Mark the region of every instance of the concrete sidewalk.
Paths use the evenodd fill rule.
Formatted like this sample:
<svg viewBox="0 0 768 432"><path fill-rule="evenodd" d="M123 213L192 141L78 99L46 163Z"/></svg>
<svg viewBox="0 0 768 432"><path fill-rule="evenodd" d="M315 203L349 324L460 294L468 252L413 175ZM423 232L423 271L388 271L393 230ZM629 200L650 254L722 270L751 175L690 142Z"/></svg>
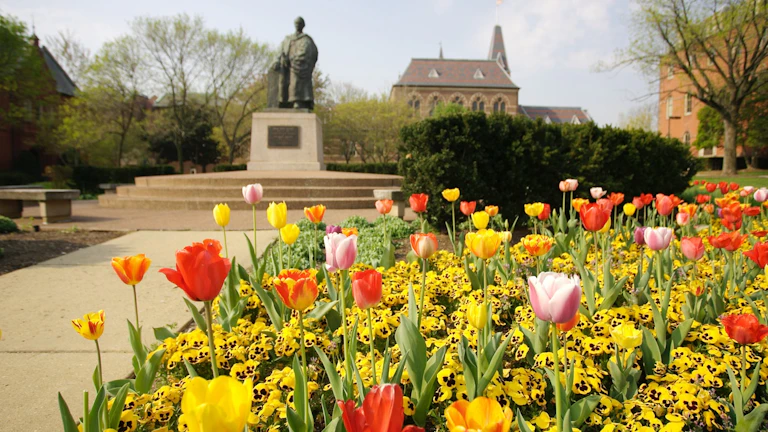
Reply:
<svg viewBox="0 0 768 432"><path fill-rule="evenodd" d="M194 210L161 210L117 209L100 207L95 199L86 201L72 201L72 220L65 222L61 222L43 226L44 229L66 229L75 227L79 229L128 231L143 230L196 230L200 231L219 229L213 220L212 211ZM324 221L329 224L338 224L349 216L356 215L364 217L370 221L375 220L379 215L375 208L370 209L326 210ZM232 210L228 229L237 230L252 230L252 211ZM42 224L37 207L24 207L23 218L15 219L18 225ZM265 210L257 210L257 226L259 230L271 228L267 220ZM288 209L288 221L292 223L304 218L303 209ZM408 208L405 212L405 220L410 221L415 219L415 214Z"/></svg>
<svg viewBox="0 0 768 432"><path fill-rule="evenodd" d="M82 338L71 328L70 320L104 308L106 315L105 329L100 341L102 351L105 380L123 378L132 371L130 346L126 320L134 320L132 290L118 279L110 265L111 257L144 253L153 261L150 269L137 289L140 317L145 345L154 342L152 328L175 324L180 327L191 318L183 300L184 293L168 282L158 269L175 265L174 251L194 242L208 238L221 239L221 232L143 232L131 233L116 239L0 276L0 293L3 309L0 319L3 338L0 342L0 421L0 431L49 431L62 430L56 396L60 390L76 417L82 408L82 390L89 390L92 400L95 394L91 379L96 363L95 344ZM230 256L235 256L246 262L250 262L247 245L241 233L233 231L228 235ZM259 232L257 249L260 254L275 235L275 231Z"/></svg>

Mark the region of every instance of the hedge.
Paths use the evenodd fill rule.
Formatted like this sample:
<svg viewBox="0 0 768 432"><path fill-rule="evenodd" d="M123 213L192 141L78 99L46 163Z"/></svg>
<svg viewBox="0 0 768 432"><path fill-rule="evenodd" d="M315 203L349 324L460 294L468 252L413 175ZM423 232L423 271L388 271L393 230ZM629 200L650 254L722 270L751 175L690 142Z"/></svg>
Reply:
<svg viewBox="0 0 768 432"><path fill-rule="evenodd" d="M428 210L431 221L441 227L450 216L450 208L441 196L442 189L457 187L461 189L461 200L479 200L481 210L484 204L498 205L506 218L512 221L515 216L523 216L524 203L539 201L549 203L555 208L561 205L562 195L558 188L559 181L566 178L577 178L580 184L576 196L587 197L590 186L600 186L609 191L623 192L628 199L641 193L683 193L698 168L698 162L679 140L664 138L657 133L597 126L593 123L578 125L547 124L540 120L534 121L521 116L495 115L487 116L483 113L469 112L420 121L402 128L399 171L404 177L403 191L407 194L422 192L429 194Z"/></svg>
<svg viewBox="0 0 768 432"><path fill-rule="evenodd" d="M135 177L147 176L166 175L175 174L176 171L174 167L167 165L157 165L153 166L129 166L117 168L88 166L78 166L73 168L72 177L71 181L75 188L80 189L81 193L86 194L96 194L103 193L98 184L107 183L134 183Z"/></svg>
<svg viewBox="0 0 768 432"><path fill-rule="evenodd" d="M242 171L247 169L247 164L220 164L215 166L214 167L212 171L217 172Z"/></svg>
<svg viewBox="0 0 768 432"><path fill-rule="evenodd" d="M398 164L395 162L385 162L381 163L353 163L349 164L335 163L326 163L326 170L331 171L353 172L381 174L398 174Z"/></svg>
<svg viewBox="0 0 768 432"><path fill-rule="evenodd" d="M34 182L36 179L32 176L24 172L16 171L5 171L0 173L0 186L8 186L25 185Z"/></svg>

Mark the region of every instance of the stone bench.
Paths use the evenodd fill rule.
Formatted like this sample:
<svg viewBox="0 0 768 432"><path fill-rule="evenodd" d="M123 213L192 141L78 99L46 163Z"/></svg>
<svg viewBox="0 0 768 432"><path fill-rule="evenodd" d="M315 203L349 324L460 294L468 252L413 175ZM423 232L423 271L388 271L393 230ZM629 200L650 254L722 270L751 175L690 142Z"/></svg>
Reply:
<svg viewBox="0 0 768 432"><path fill-rule="evenodd" d="M377 189L373 190L374 196L377 200L385 199L389 199L393 201L393 205L392 209L397 217L402 218L404 217L405 207L406 209L405 198L403 192L399 189Z"/></svg>
<svg viewBox="0 0 768 432"><path fill-rule="evenodd" d="M80 191L73 189L47 189L15 188L13 189L0 189L0 215L12 218L21 218L23 209L23 201L38 201L40 209L40 214L43 220L43 224L67 220L71 217L71 201L80 197Z"/></svg>
<svg viewBox="0 0 768 432"><path fill-rule="evenodd" d="M116 194L116 189L120 186L127 186L131 184L115 183L101 183L103 184L99 184L99 188L103 190L105 194L109 195L114 194Z"/></svg>

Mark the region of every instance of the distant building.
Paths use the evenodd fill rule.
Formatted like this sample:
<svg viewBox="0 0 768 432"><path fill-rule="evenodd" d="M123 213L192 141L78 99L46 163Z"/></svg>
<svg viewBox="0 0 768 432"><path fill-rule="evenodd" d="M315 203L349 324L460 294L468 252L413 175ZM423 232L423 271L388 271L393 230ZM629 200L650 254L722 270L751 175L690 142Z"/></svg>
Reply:
<svg viewBox="0 0 768 432"><path fill-rule="evenodd" d="M31 171L37 165L38 173L42 171L43 166L57 163L56 157L43 154L33 146L37 131L34 118L33 120L11 125L0 123L0 171L26 170ZM56 92L60 97L59 102L75 96L77 89L76 85L46 47L40 47L38 38L33 36L32 41L44 61L44 68L50 75L50 92ZM7 109L12 95L7 92L0 92L0 110ZM29 101L29 110L37 113L35 119L39 118L41 113L53 107L47 106L34 106L34 101Z"/></svg>
<svg viewBox="0 0 768 432"><path fill-rule="evenodd" d="M511 78L501 27L495 25L487 59L472 60L462 59L444 59L441 47L439 57L435 59L414 58L391 90L390 99L404 101L423 117L431 115L438 104L445 103L453 103L461 105L473 111L483 111L487 113L503 112L514 115L524 115L533 119L540 118L549 123L585 123L593 120L585 109L574 107L528 106L519 105L518 99L520 88Z"/></svg>

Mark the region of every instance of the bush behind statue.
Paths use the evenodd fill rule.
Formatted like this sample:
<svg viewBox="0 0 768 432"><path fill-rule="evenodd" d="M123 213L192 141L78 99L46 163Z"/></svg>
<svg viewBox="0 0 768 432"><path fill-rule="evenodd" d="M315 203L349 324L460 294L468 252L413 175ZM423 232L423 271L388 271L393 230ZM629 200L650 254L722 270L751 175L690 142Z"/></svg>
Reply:
<svg viewBox="0 0 768 432"><path fill-rule="evenodd" d="M680 141L661 137L658 133L598 126L593 123L581 125L559 125L530 120L521 116L496 115L468 112L427 119L401 129L402 143L399 170L404 177L405 194L424 192L430 195L428 206L429 218L440 226L450 218L450 210L439 193L444 189L458 187L461 191L461 200L475 200L499 206L507 219L523 214L524 203L539 201L550 203L554 209L562 204L562 196L558 188L559 180L576 177L580 183L576 196L587 197L591 186L600 186L609 191L621 191L629 198L646 192L679 193L685 190L698 168L698 162Z"/></svg>

